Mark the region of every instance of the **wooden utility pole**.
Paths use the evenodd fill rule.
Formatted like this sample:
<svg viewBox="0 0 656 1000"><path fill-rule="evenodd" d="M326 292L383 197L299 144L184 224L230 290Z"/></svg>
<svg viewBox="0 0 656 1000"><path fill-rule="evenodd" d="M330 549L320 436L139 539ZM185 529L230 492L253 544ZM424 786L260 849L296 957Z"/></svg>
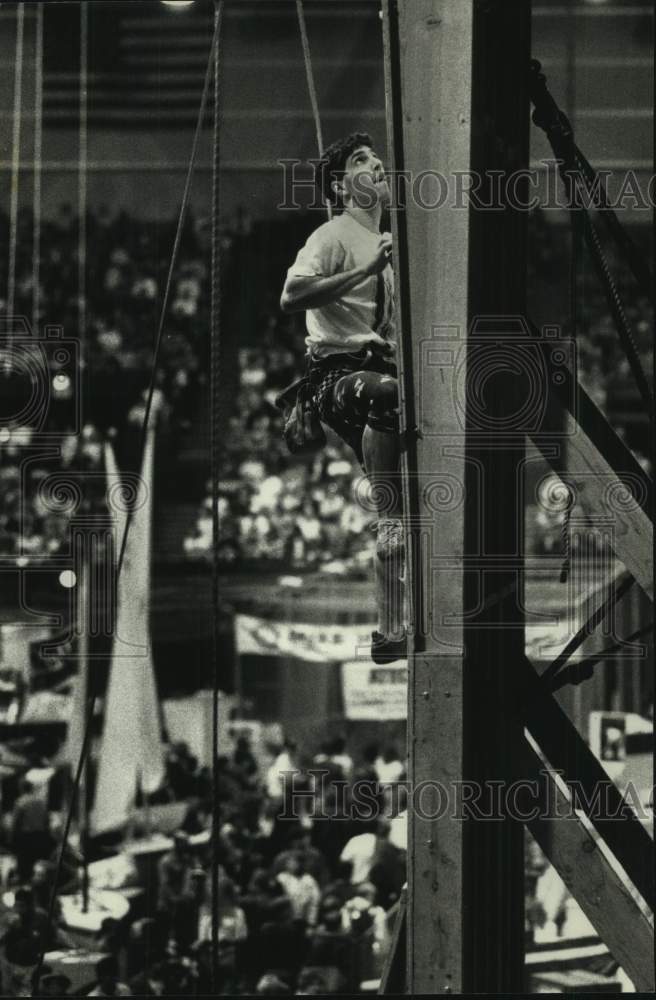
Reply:
<svg viewBox="0 0 656 1000"><path fill-rule="evenodd" d="M649 913L654 907L653 841L554 698L575 645L570 644L539 677L524 653L522 472L526 437L530 437L589 514L613 515L612 544L632 578L652 597L653 485L577 381L567 342L555 326L538 331L525 314L527 184L529 93L541 126L556 134L563 121L530 60L530 4L517 0L383 0L390 161L396 177L397 206L393 216L397 280L408 583L411 627L408 715L410 782L407 894L401 899L394 946L383 971L380 993L523 993L523 820L583 910L640 990L654 992L654 950ZM631 482L635 502L609 506L608 494ZM615 604L613 586L586 626ZM523 800L521 789L540 788Z"/></svg>
<svg viewBox="0 0 656 1000"><path fill-rule="evenodd" d="M521 341L514 319L525 312L526 214L506 205L498 212L476 208L465 191L475 183L482 202L490 198L493 170L505 176L528 165L529 101L524 81L530 57L530 4L522 0L387 0L384 7L388 120L393 168L406 176L396 186L406 210L394 213L399 319L403 330L402 373L406 443L404 470L412 621L415 631L410 663L408 720L411 799L409 807L407 989L410 994L522 992L523 986L523 829L510 817L489 821L474 816L495 808L492 789L517 777L516 749L523 735L516 710L524 642L521 606L522 566L518 545L522 512L518 476L524 453L526 429L521 394L526 394Z"/></svg>

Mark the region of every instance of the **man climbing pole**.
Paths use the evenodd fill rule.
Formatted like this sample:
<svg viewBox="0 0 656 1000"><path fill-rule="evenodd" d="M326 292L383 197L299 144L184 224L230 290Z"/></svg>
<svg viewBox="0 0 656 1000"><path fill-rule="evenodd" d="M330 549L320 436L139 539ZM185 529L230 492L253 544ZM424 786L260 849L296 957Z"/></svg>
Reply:
<svg viewBox="0 0 656 1000"><path fill-rule="evenodd" d="M377 516L375 566L378 625L372 636L371 657L378 664L406 657L407 640L403 622L403 551L404 543L399 468L398 389L395 360L394 293L391 234L380 231L382 215L392 199L387 176L369 135L358 131L330 145L315 166L315 180L324 200L334 206L335 216L312 233L288 272L281 298L283 312L306 311L308 401L318 417L353 448L369 480Z"/></svg>

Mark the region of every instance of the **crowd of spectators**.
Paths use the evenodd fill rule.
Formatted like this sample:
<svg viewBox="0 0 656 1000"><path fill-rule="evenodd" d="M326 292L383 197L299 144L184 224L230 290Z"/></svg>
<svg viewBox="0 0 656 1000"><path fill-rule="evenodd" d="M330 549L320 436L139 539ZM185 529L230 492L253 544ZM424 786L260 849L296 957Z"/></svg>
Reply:
<svg viewBox="0 0 656 1000"><path fill-rule="evenodd" d="M366 573L372 550L370 524L375 516L360 470L351 451L331 434L328 448L313 461L293 459L284 447L280 415L273 404L277 393L303 370L303 318L280 316L274 306L261 319L258 332L239 350L239 387L224 438L219 497L219 559L226 567L257 563L356 575ZM631 374L601 291L589 267L581 269L578 281L579 314L575 353L579 380L594 401L606 411L609 393L631 386ZM558 317L564 338L571 338L567 291L568 271L567 236L537 211L531 218L531 252L529 256L529 282L547 289L550 303L558 286L561 305ZM548 490L528 504L526 528L530 553L561 553L564 513L558 502L550 506ZM613 254L609 251L645 370L651 372L650 303L638 295ZM202 504L194 533L184 541L185 552L191 558L210 558L212 546L212 502L209 492ZM633 440L629 442L647 471L650 465Z"/></svg>
<svg viewBox="0 0 656 1000"><path fill-rule="evenodd" d="M73 899L81 906L84 867L78 826L69 835L52 904L62 832L62 806L58 777L36 782L30 774L45 778L39 769L20 779L14 802L4 809L1 834L2 884L0 895L0 991L3 996L207 995L211 993L211 900L210 875L211 777L182 742L169 746L164 786L150 805L157 816L158 803L171 803L178 820L171 836L159 848L155 868L142 869L137 856L124 851L124 842L91 841L88 851L89 910L93 913L100 890L111 889L119 896L128 889L130 905L123 916L98 916L96 930L85 931L66 919ZM141 836L153 820L135 820L134 836ZM35 979L41 959L45 963Z"/></svg>
<svg viewBox="0 0 656 1000"><path fill-rule="evenodd" d="M95 426L87 424L80 434L69 433L59 439L59 454L55 461L46 458L39 462L25 462L26 450L33 438L33 428L25 427L7 433L7 441L0 444L0 483L3 501L0 511L0 555L16 555L19 560L29 559L30 555L56 555L66 544L71 516L97 509L102 500L103 492L101 480L89 473L98 472L102 466L102 440Z"/></svg>
<svg viewBox="0 0 656 1000"><path fill-rule="evenodd" d="M85 288L82 296L79 284L78 220L70 205L62 204L55 217L41 220L38 336L46 337L45 328L61 327L64 341L75 342L73 363L63 372L57 351L31 349L30 360L39 367L39 391L47 403L30 411L31 419L23 424L20 419L34 390L25 367L23 342L29 333L20 322L7 317L9 278L9 223L6 214L0 213L0 232L4 249L0 257L0 314L0 324L13 335L0 343L0 378L4 378L0 446L0 476L5 487L0 515L0 553L22 555L56 553L65 541L72 508L51 498L39 487L50 471L29 466L26 476L25 449L36 432L60 448L59 470L75 473L101 467L103 438L119 436L143 417L143 397L151 378L161 309L175 231L175 222L146 222L103 208L87 213ZM209 227L189 214L183 231L177 265L174 270L156 374L159 417L165 421L172 440L190 428L199 390L206 376L202 353L207 350L209 327ZM14 316L34 316L33 222L31 208L21 208L18 218Z"/></svg>
<svg viewBox="0 0 656 1000"><path fill-rule="evenodd" d="M222 819L219 847L221 904L219 928L219 952L223 995L299 995L361 992L362 983L377 983L392 937L398 902L406 879L407 818L407 765L393 745L367 744L355 754L341 735L317 747L300 747L291 741L268 747L266 755L255 754L247 737L237 736L231 754L220 758L219 800ZM558 930L546 924L562 919L562 903L570 898L563 886L559 904L550 908L538 883L551 866L527 832L525 851L525 945Z"/></svg>
<svg viewBox="0 0 656 1000"><path fill-rule="evenodd" d="M78 829L70 833L53 902L61 829L61 814L53 808L52 781L21 777L14 801L3 811L0 904L0 992L4 995L170 996L341 993L359 989L360 981L379 977L390 934L388 914L405 884L405 831L397 828L397 813L404 804L394 792L405 776L405 765L393 747L368 747L356 761L342 738L335 738L311 752L300 752L292 742L253 749L248 737L239 736L218 763L220 826L218 845L219 907L218 985L212 965L210 861L210 782L184 743L171 746L163 801L174 800L183 807L181 823L144 873L127 843L117 843L108 859L102 842L94 844L89 869L91 912L98 889L129 890L130 908L124 917L105 916L93 933L70 921L70 899L81 901L84 877Z"/></svg>
<svg viewBox="0 0 656 1000"><path fill-rule="evenodd" d="M245 737L238 737L232 755L220 759L219 799L222 819L219 845L221 905L219 928L219 953L223 994L324 994L358 992L361 982L378 978L389 941L390 928L387 913L398 899L405 880L405 833L397 827L400 803L393 790L405 775L405 766L393 748L369 747L355 760L343 738L336 737L313 752L290 743L270 748L266 759L257 759Z"/></svg>
<svg viewBox="0 0 656 1000"><path fill-rule="evenodd" d="M362 473L352 451L329 431L329 446L310 460L292 460L283 441L281 415L274 405L277 394L303 370L303 333L297 318L269 316L263 323L264 331L259 343L239 350L239 387L222 445L219 506L219 556L224 565L253 561L300 568L309 567L335 573L366 571L372 546L370 526L376 515ZM188 557L209 558L212 544L212 501L209 495L203 502L195 533L184 541Z"/></svg>
<svg viewBox="0 0 656 1000"><path fill-rule="evenodd" d="M151 801L182 807L167 842L156 836L155 853L134 851L149 824L143 813L128 840L90 842L90 910L100 888L127 895L123 916L104 915L88 932L70 920L72 899L80 914L84 867L77 827L71 832L61 862L57 894L53 896L61 839L61 812L53 808L52 781L36 768L20 780L14 800L3 812L0 902L0 991L3 996L152 996L353 994L379 979L390 944L399 900L406 881L407 815L407 764L394 745L364 744L356 752L342 735L302 747L281 735L274 745L235 721L218 759L218 956L213 966L211 887L211 780L184 743L171 745L162 794ZM554 876L544 856L527 834L525 861L525 944L557 936L572 902L563 885L544 887Z"/></svg>
<svg viewBox="0 0 656 1000"><path fill-rule="evenodd" d="M369 525L374 516L353 453L331 433L327 450L313 461L293 460L285 450L275 396L303 369L303 315L285 317L276 309L277 289L268 288L261 299L259 320L246 322L238 337L236 391L222 438L219 509L219 558L224 565L257 563L353 574L364 573L373 546ZM52 369L52 390L45 422L60 432L61 468L100 465L103 437L117 435L125 424L137 425L143 413L143 395L152 371L157 330L176 223L146 222L102 207L87 214L86 285L83 311L78 282L78 221L71 206L63 203L55 217L42 221L38 323L63 327L64 336L80 340L80 369L64 379ZM163 418L174 437L192 428L200 396L206 392L210 318L208 222L190 215L184 228L172 284L156 376ZM68 511L46 502L39 488L39 470L31 469L26 480L21 459L35 427L15 425L5 417L6 427L0 427L0 475L6 488L0 518L0 553L28 557L33 553L57 553L67 535ZM582 264L578 278L577 367L580 382L600 407L607 410L610 398L630 395L632 377L599 284L589 264ZM570 337L567 234L538 211L531 215L528 263L530 296L560 302L558 316L549 316ZM651 306L639 295L620 260L609 246L608 254L645 371L651 372ZM31 317L33 309L32 215L28 207L19 212L15 285L15 313ZM211 498L202 501L195 529L183 542L187 558L208 559L211 553ZM243 213L222 231L224 259L229 262L234 240L249 238L253 226ZM528 524L538 526L531 550L554 549L551 540L544 542L534 510ZM8 249L0 257L0 288L8 288ZM76 396L82 396L84 424L76 427ZM0 232L9 247L8 218L0 213ZM11 367L11 351L2 347L2 372ZM629 430L626 441L639 453L640 444ZM7 297L0 297L0 321L7 310Z"/></svg>

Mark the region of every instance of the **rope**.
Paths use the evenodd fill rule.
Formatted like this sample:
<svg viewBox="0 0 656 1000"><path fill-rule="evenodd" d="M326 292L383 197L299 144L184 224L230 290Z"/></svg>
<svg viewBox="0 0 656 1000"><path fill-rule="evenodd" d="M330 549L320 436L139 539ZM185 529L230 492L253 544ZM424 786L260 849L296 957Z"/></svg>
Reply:
<svg viewBox="0 0 656 1000"><path fill-rule="evenodd" d="M212 165L212 195L211 262L212 271L211 292L211 372L211 458L212 532L213 550L212 567L213 664L212 671L213 693L212 726L212 780L213 790L212 813L211 896L212 985L215 993L219 993L219 936L219 777L218 766L219 744L219 671L218 667L220 645L219 622L219 532L218 505L219 500L220 406L221 322L221 251L219 218L220 196L220 33L224 5L222 0L215 0L214 22L216 41L214 48L214 91Z"/></svg>
<svg viewBox="0 0 656 1000"><path fill-rule="evenodd" d="M154 393L165 318L187 210L197 152L206 115L210 83L212 78L215 48L218 40L218 33L215 25L210 51L198 116L181 204L178 222L160 314L150 381L141 433L140 448L141 463L143 462ZM82 775L88 753L92 721L94 717L97 696L94 692L89 699L89 706L85 724L83 743L77 767L55 874L48 912L49 927L53 924L55 907L62 866ZM116 581L120 576L123 567L128 535L134 514L133 507L128 507L116 570ZM47 945L44 940L34 975L35 989L38 989L38 977L44 961Z"/></svg>
<svg viewBox="0 0 656 1000"><path fill-rule="evenodd" d="M78 312L78 333L82 350L86 342L86 274L87 252L87 184L88 138L88 4L83 2L80 6L80 83L79 106L79 160L78 183L78 293L79 297Z"/></svg>
<svg viewBox="0 0 656 1000"><path fill-rule="evenodd" d="M575 343L578 335L578 282L581 242L581 227L580 210L575 206L571 206L570 212L571 251L570 262L570 333ZM572 505L572 492L568 490L568 502L566 507L561 531L562 545L564 555L559 578L561 583L567 582L571 566L571 546L570 525Z"/></svg>
<svg viewBox="0 0 656 1000"><path fill-rule="evenodd" d="M579 217L576 208L572 207L570 213L571 252L570 259L570 335L576 342L578 331L578 285L580 234ZM561 529L561 537L563 553L563 559L559 577L561 584L568 581L571 564L571 538L570 531L571 509L571 498L568 498Z"/></svg>
<svg viewBox="0 0 656 1000"><path fill-rule="evenodd" d="M181 207L171 255L158 326L150 381L141 433L140 454L144 454L153 397L156 385L157 365L164 333L164 325L173 282L173 278L183 234L197 153L204 125L213 70L214 50L218 42L218 34L215 26L204 82L200 106L181 203ZM132 508L129 508L118 561L118 573L122 568L129 527L131 523Z"/></svg>
<svg viewBox="0 0 656 1000"><path fill-rule="evenodd" d="M603 187L597 184L597 175L594 169L580 149L575 144L574 149L579 171L585 182L589 192L596 194L597 201L595 206L604 220L609 232L624 255L641 292L651 301L653 301L653 290L651 273L645 257L628 232L624 229L615 212L610 206Z"/></svg>
<svg viewBox="0 0 656 1000"><path fill-rule="evenodd" d="M20 163L21 128L23 59L24 37L25 4L20 2L17 9L16 34L16 58L14 78L14 94L12 144L12 156L10 206L10 221L8 275L7 310L8 328L8 351L10 356L13 337L13 326L15 299L17 245L17 225Z"/></svg>
<svg viewBox="0 0 656 1000"><path fill-rule="evenodd" d="M605 618L607 614L629 590L635 582L634 578L627 575L616 590L613 582L610 588L610 592L604 602L598 607L556 658L546 669L540 677L541 684L550 682L553 678L582 644L591 634L600 622Z"/></svg>
<svg viewBox="0 0 656 1000"><path fill-rule="evenodd" d="M418 404L414 379L414 349L411 334L413 326L412 301L410 282L408 221L405 210L394 213L395 227L394 239L395 268L398 284L396 296L396 315L399 332L399 399L400 405L403 506L406 523L407 567L406 571L409 619L414 623L414 638L410 653L421 652L425 645L427 626L422 615L425 604L422 541L421 532L418 527L420 520L420 508L417 446L421 433L417 423ZM398 4L393 0L382 0L386 114L391 169L401 182L406 183L401 59L402 43Z"/></svg>
<svg viewBox="0 0 656 1000"><path fill-rule="evenodd" d="M322 128L314 77L311 54L304 13L303 0L296 0L296 7L300 33L307 82L315 129L319 157L323 156L324 148ZM332 220L332 207L329 201L325 201L328 218Z"/></svg>
<svg viewBox="0 0 656 1000"><path fill-rule="evenodd" d="M35 64L35 106L34 151L33 218L33 253L32 286L33 302L32 325L32 335L36 336L38 331L40 300L40 265L41 243L41 195L43 116L43 27L44 15L43 2L38 2L36 9Z"/></svg>
<svg viewBox="0 0 656 1000"><path fill-rule="evenodd" d="M555 692L568 684L577 685L593 676L594 672L594 666L606 659L613 654L622 650L625 645L632 642L653 630L654 626L653 622L648 625L638 629L617 643L589 656L578 662L569 664L554 677L550 686L550 691Z"/></svg>
<svg viewBox="0 0 656 1000"><path fill-rule="evenodd" d="M605 291L607 302L620 336L621 341L635 380L649 414L653 411L653 398L632 334L630 325L625 313L622 301L602 248L598 233L588 213L584 211L583 216L585 238L596 270Z"/></svg>
<svg viewBox="0 0 656 1000"><path fill-rule="evenodd" d="M653 408L653 398L632 335L631 329L618 291L612 276L596 229L585 206L578 203L574 178L582 172L588 189L591 168L575 147L572 127L567 117L560 109L546 86L546 78L538 61L532 59L529 78L529 92L534 105L533 120L546 134L559 165L559 169L566 192L570 210L579 212L582 220L584 237L598 277L604 289L606 299L637 385L649 414Z"/></svg>
<svg viewBox="0 0 656 1000"><path fill-rule="evenodd" d="M88 148L88 57L89 41L88 4L83 2L80 6L79 132L78 203L78 337L81 361L84 357L87 339L87 174ZM86 754L80 777L80 794L75 795L79 802L78 811L82 821L79 826L80 838L80 849L83 856L83 912L87 912L89 900L89 885L88 862L89 849L88 794L89 777L88 758ZM85 691L85 704L89 703L88 676ZM81 666L88 675L88 653L87 662ZM84 565L83 572L88 577L88 566ZM83 552L84 557L89 558L85 546Z"/></svg>
<svg viewBox="0 0 656 1000"><path fill-rule="evenodd" d="M559 578L561 583L567 582L571 566L571 536L570 532L571 510L571 503L568 503L564 516L561 532L563 551L564 555Z"/></svg>

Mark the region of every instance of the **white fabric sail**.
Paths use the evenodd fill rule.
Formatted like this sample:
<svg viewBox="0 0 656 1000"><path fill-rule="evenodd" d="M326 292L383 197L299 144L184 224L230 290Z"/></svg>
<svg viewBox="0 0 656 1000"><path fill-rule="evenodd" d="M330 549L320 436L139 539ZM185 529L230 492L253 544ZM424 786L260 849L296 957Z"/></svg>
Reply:
<svg viewBox="0 0 656 1000"><path fill-rule="evenodd" d="M129 530L123 566L119 577L117 614L104 716L104 723L91 831L96 834L115 829L127 821L133 811L137 787L150 794L160 786L164 777L164 751L161 735L160 714L152 658L149 627L154 439L154 428L152 424L148 431L137 498ZM126 517L120 510L114 510L116 560L118 560ZM107 471L109 481L120 482L112 448L107 444Z"/></svg>

